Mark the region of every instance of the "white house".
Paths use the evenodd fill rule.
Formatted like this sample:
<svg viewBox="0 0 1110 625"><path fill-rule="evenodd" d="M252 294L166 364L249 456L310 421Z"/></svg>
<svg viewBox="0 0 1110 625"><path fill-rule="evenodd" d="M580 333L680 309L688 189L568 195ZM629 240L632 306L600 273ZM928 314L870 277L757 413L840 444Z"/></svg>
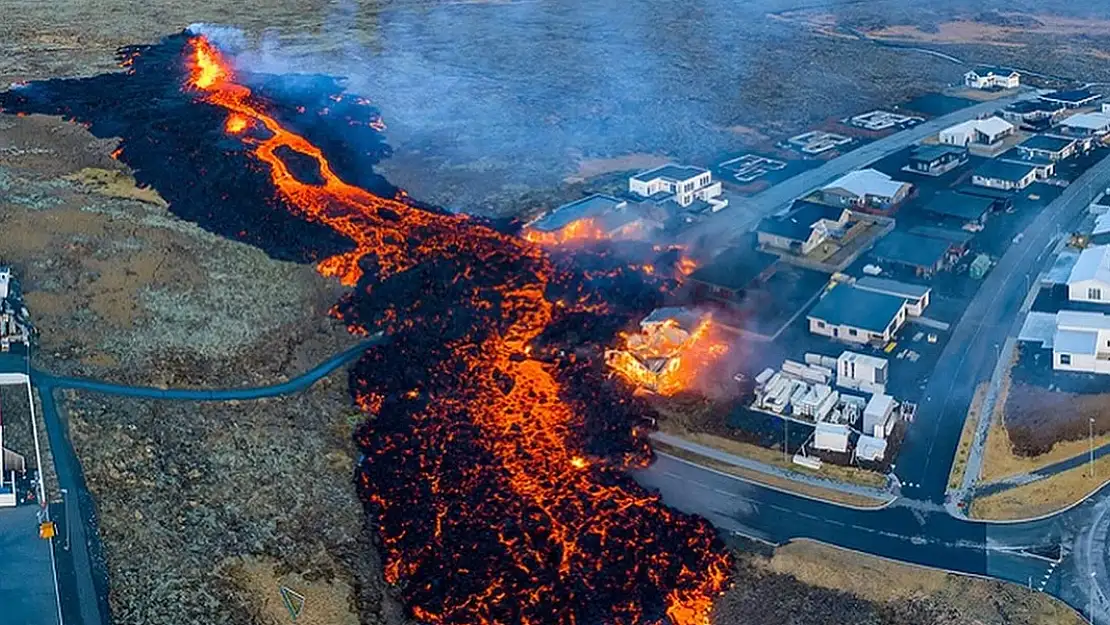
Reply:
<svg viewBox="0 0 1110 625"><path fill-rule="evenodd" d="M1110 374L1110 315L1101 313L1061 310L1056 315L1056 330L1053 336L1053 368L1057 370L1089 372L1101 374Z"/></svg>
<svg viewBox="0 0 1110 625"><path fill-rule="evenodd" d="M836 206L849 207L865 207L885 209L900 202L907 197L912 189L912 184L895 180L883 173L873 169L864 169L849 173L821 189L820 193L822 201Z"/></svg>
<svg viewBox="0 0 1110 625"><path fill-rule="evenodd" d="M1110 132L1110 115L1099 112L1093 112L1089 113L1080 113L1064 119L1059 124L1062 129L1070 135L1087 137L1092 136L1100 136Z"/></svg>
<svg viewBox="0 0 1110 625"><path fill-rule="evenodd" d="M659 200L670 199L683 208L688 207L698 199L709 204L713 213L728 206L728 200L722 197L722 186L720 182L713 182L711 172L699 167L668 164L632 176L629 180L629 191L643 197Z"/></svg>
<svg viewBox="0 0 1110 625"><path fill-rule="evenodd" d="M970 120L956 125L941 131L937 137L942 144L964 147L975 146L995 146L1008 136L1014 133L1015 127L1004 119L995 116L985 119Z"/></svg>
<svg viewBox="0 0 1110 625"><path fill-rule="evenodd" d="M905 322L908 316L906 300L896 296L860 289L848 284L840 284L832 288L807 315L810 333L860 344L889 342Z"/></svg>
<svg viewBox="0 0 1110 625"><path fill-rule="evenodd" d="M894 412L895 406L894 398L885 394L876 393L872 396L864 410L863 417L863 434L877 438L884 439L890 434L893 429L895 422Z"/></svg>
<svg viewBox="0 0 1110 625"><path fill-rule="evenodd" d="M1004 190L1021 190L1026 188L1037 180L1038 168L1031 164L1016 163L1008 160L993 159L987 161L972 172L972 185Z"/></svg>
<svg viewBox="0 0 1110 625"><path fill-rule="evenodd" d="M1078 301L1110 304L1110 245L1098 245L1089 247L1082 251L1067 280L1068 288L1068 299L1072 301Z"/></svg>
<svg viewBox="0 0 1110 625"><path fill-rule="evenodd" d="M757 239L760 246L769 250L780 250L802 255L807 255L831 239L835 240L844 238L855 228L864 227L850 210L806 201L796 201L787 214L765 218L757 225Z"/></svg>
<svg viewBox="0 0 1110 625"><path fill-rule="evenodd" d="M889 363L886 359L851 351L845 351L836 359L837 365L837 373L836 384L841 387L873 393L883 393L888 379L889 369Z"/></svg>
<svg viewBox="0 0 1110 625"><path fill-rule="evenodd" d="M984 89L1000 88L1004 89L1017 88L1020 84L1020 74L1016 71L993 67L985 67L970 71L965 74L965 85L971 88Z"/></svg>

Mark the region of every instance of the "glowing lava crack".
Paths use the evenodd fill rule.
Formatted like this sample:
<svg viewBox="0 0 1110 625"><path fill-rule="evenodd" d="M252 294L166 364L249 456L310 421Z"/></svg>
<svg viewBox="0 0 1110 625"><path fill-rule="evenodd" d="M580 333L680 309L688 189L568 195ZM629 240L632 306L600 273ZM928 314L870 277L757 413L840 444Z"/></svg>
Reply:
<svg viewBox="0 0 1110 625"><path fill-rule="evenodd" d="M645 443L616 460L585 451L583 406L566 398L567 390L549 364L530 358L530 344L551 324L557 309L546 297L556 273L548 256L534 242L500 232L472 218L416 209L401 198L381 198L340 180L319 148L281 124L236 76L217 50L202 36L191 39L189 85L203 102L227 110L226 132L241 138L267 167L278 195L306 219L324 224L354 241L356 250L320 262L319 271L357 289L334 310L358 330L372 323L394 336L390 349L369 352L351 373L357 402L370 416L355 436L364 454L357 476L359 492L378 525L387 581L398 586L413 617L428 623L531 625L671 622L682 625L707 623L714 598L726 587L733 562L707 522L672 511L626 476L625 470L650 458ZM299 182L285 158L290 150L316 164L322 183ZM613 410L621 410L622 400L613 398Z"/></svg>

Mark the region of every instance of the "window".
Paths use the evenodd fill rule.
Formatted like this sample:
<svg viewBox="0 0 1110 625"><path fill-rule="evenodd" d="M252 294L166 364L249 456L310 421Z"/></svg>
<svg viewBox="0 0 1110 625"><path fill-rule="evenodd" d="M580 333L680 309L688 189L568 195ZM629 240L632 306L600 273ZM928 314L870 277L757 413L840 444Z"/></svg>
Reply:
<svg viewBox="0 0 1110 625"><path fill-rule="evenodd" d="M857 336L858 334L857 330L853 328L849 328L848 331L850 336Z"/></svg>
<svg viewBox="0 0 1110 625"><path fill-rule="evenodd" d="M826 323L823 321L818 320L816 323L817 327L820 328L824 328L826 327Z"/></svg>
<svg viewBox="0 0 1110 625"><path fill-rule="evenodd" d="M1088 289L1088 299L1095 300L1101 300L1101 289L1092 287Z"/></svg>
<svg viewBox="0 0 1110 625"><path fill-rule="evenodd" d="M1059 359L1060 364L1065 365L1070 365L1071 361L1070 354L1060 354Z"/></svg>

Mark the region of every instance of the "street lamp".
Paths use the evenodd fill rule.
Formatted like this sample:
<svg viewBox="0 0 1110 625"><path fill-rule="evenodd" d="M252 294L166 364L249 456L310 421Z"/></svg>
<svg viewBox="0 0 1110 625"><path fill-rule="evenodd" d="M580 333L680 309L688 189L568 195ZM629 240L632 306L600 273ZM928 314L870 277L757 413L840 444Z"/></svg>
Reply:
<svg viewBox="0 0 1110 625"><path fill-rule="evenodd" d="M1091 580L1088 607L1088 615L1090 620L1093 625L1095 621L1093 609L1095 586L1095 578L1096 572L1092 570L1090 573Z"/></svg>
<svg viewBox="0 0 1110 625"><path fill-rule="evenodd" d="M1093 453L1094 449L1093 444L1093 430L1094 418L1089 416L1089 467L1090 477L1093 478L1094 477L1093 466Z"/></svg>

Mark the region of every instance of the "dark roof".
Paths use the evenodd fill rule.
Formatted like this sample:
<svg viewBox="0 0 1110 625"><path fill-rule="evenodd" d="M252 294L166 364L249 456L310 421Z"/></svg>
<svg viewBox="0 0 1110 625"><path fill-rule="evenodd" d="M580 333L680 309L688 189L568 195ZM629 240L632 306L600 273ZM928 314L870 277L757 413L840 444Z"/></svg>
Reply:
<svg viewBox="0 0 1110 625"><path fill-rule="evenodd" d="M910 156L910 160L929 162L935 161L948 154L964 155L966 150L954 146L942 145L922 145L914 148Z"/></svg>
<svg viewBox="0 0 1110 625"><path fill-rule="evenodd" d="M1102 95L1094 93L1087 89L1078 89L1076 90L1066 90L1056 91L1039 96L1042 100L1064 102L1075 104L1080 103L1099 98Z"/></svg>
<svg viewBox="0 0 1110 625"><path fill-rule="evenodd" d="M642 182L649 182L654 179L660 178L672 181L681 181L696 177L707 172L707 170L699 167L678 165L674 164L667 164L635 175L634 178Z"/></svg>
<svg viewBox="0 0 1110 625"><path fill-rule="evenodd" d="M922 236L947 242L957 244L966 244L974 237L973 233L963 230L957 230L946 228L931 226L915 226L909 230L909 234Z"/></svg>
<svg viewBox="0 0 1110 625"><path fill-rule="evenodd" d="M713 286L735 291L744 288L777 260L777 256L754 249L754 240L750 243L727 249L703 267L700 267L691 274L688 279Z"/></svg>
<svg viewBox="0 0 1110 625"><path fill-rule="evenodd" d="M972 174L987 178L1014 182L1018 182L1030 174L1035 168L1031 165L1024 165L1016 163L993 159L987 161L975 170Z"/></svg>
<svg viewBox="0 0 1110 625"><path fill-rule="evenodd" d="M1037 167L1053 167L1056 162L1048 158L1039 156L1029 155L1025 155L1014 149L1012 149L996 157L1001 160L1024 165L1031 165Z"/></svg>
<svg viewBox="0 0 1110 625"><path fill-rule="evenodd" d="M1061 151L1075 143L1076 139L1057 137L1046 135L1036 135L1027 139L1018 145L1019 148L1057 152Z"/></svg>
<svg viewBox="0 0 1110 625"><path fill-rule="evenodd" d="M548 232L560 230L572 222L585 218L596 217L616 209L624 201L607 195L594 194L570 203L562 205L540 219L531 224L531 229Z"/></svg>
<svg viewBox="0 0 1110 625"><path fill-rule="evenodd" d="M956 190L959 194L990 198L994 200L1003 200L1009 202L1013 201L1014 193L1011 191L990 188L970 184L966 185L962 185Z"/></svg>
<svg viewBox="0 0 1110 625"><path fill-rule="evenodd" d="M971 221L977 220L990 211L994 202L991 198L971 196L948 190L938 192L923 208L927 211L939 215Z"/></svg>
<svg viewBox="0 0 1110 625"><path fill-rule="evenodd" d="M1064 109L1062 104L1040 100L1022 100L1008 105L1005 110L1020 114L1024 114L1041 111L1046 112L1058 112Z"/></svg>
<svg viewBox="0 0 1110 625"><path fill-rule="evenodd" d="M844 325L862 329L870 332L883 333L906 303L901 297L856 288L847 284L840 284L831 289L811 310L808 317L822 320L831 325Z"/></svg>
<svg viewBox="0 0 1110 625"><path fill-rule="evenodd" d="M870 276L865 276L857 279L854 284L857 289L874 291L911 299L921 298L931 291L930 287L923 285L903 282Z"/></svg>
<svg viewBox="0 0 1110 625"><path fill-rule="evenodd" d="M942 261L950 246L949 241L898 231L893 231L878 241L873 250L872 255L881 261L889 261L915 267L933 269Z"/></svg>
<svg viewBox="0 0 1110 625"><path fill-rule="evenodd" d="M789 213L781 217L771 217L762 219L758 227L758 231L794 240L803 241L809 238L813 224L822 219L837 220L845 209L806 201L798 200L793 205Z"/></svg>

